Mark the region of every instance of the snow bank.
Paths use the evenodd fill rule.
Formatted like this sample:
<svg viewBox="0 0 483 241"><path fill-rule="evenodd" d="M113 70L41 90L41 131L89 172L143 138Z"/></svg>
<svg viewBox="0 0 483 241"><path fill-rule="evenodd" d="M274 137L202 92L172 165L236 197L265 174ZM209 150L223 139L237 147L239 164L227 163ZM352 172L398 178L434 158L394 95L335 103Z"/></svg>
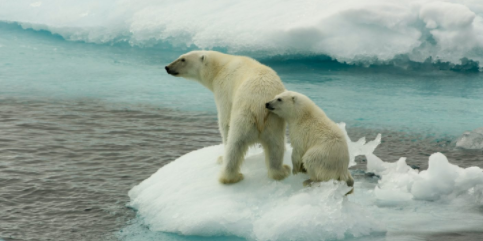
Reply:
<svg viewBox="0 0 483 241"><path fill-rule="evenodd" d="M437 153L430 157L428 170L419 172L410 168L403 158L394 163L384 162L372 153L382 140L379 134L375 140L365 143L365 139L353 142L348 138L351 156L366 155L368 162L368 169L381 177L376 187L366 180L356 179L355 193L345 198L344 194L350 189L343 183L329 182L310 188L303 188L302 182L309 177L303 174L291 176L282 181L274 181L267 177L262 150L258 147L250 149L242 168L245 178L242 182L232 185L218 184L217 177L221 168L216 162L217 157L223 153L223 145L209 147L189 153L162 168L129 192L131 200L130 205L138 211L138 216L151 231L160 231L185 235L212 236L237 236L252 240L323 240L344 239L354 237L373 237L385 232L389 235L406 230L417 232L461 230L480 230L483 225L483 215L476 213L473 208L483 204L483 173L480 168L472 167L464 169L449 163L444 155ZM287 146L284 162L290 166L291 147ZM345 123L338 125L345 130Z"/></svg>
<svg viewBox="0 0 483 241"><path fill-rule="evenodd" d="M278 1L274 0L231 2L215 0L210 2L190 0L163 1L147 0L138 1L124 0L89 1L29 0L0 0L0 20L19 22L24 28L43 29L61 35L67 39L101 43L116 41L126 41L138 45L148 45L158 42L169 42L176 46L195 46L206 49L221 47L233 52L246 52L265 55L306 54L328 55L340 61L371 63L389 61L400 55L406 55L413 61L422 62L431 57L433 61L441 61L459 64L462 58L483 62L483 2L478 0L350 0L332 1L328 0Z"/></svg>

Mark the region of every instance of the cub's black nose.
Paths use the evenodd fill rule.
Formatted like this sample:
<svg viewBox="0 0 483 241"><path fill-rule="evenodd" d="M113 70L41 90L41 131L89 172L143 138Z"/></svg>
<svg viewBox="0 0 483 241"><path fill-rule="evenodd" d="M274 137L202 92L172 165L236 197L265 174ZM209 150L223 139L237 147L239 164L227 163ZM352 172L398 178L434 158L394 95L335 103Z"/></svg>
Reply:
<svg viewBox="0 0 483 241"><path fill-rule="evenodd" d="M169 67L167 66L165 66L165 70L169 73Z"/></svg>

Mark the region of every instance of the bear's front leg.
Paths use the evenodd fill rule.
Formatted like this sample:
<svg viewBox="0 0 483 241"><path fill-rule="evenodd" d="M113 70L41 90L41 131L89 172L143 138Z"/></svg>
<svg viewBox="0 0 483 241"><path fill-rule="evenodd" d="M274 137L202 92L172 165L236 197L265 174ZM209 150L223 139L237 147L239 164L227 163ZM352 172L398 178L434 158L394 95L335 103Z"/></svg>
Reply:
<svg viewBox="0 0 483 241"><path fill-rule="evenodd" d="M223 184L227 184L236 183L244 179L244 178L243 174L238 172L239 173L235 173L225 172L225 171L220 175L219 182Z"/></svg>
<svg viewBox="0 0 483 241"><path fill-rule="evenodd" d="M265 128L261 134L259 139L264 149L265 155L265 160L268 171L268 177L275 180L282 180L289 176L291 172L290 166L283 164L283 158L285 150L285 122L280 118L270 113L266 121Z"/></svg>
<svg viewBox="0 0 483 241"><path fill-rule="evenodd" d="M230 105L226 105L227 100L223 96L219 96L219 94L215 92L215 102L217 107L218 115L218 125L219 129L222 139L224 145L226 145L228 140L230 125L231 106Z"/></svg>
<svg viewBox="0 0 483 241"><path fill-rule="evenodd" d="M225 154L223 158L223 166L222 171L219 178L219 181L224 184L235 183L243 180L243 176L240 172L240 166L244 158L246 152L250 143L253 143L254 137L257 136L254 128L249 128L251 127L250 122L244 121L244 117L240 117L236 120L238 120L237 125L231 125L230 132L228 136L228 140L225 146Z"/></svg>
<svg viewBox="0 0 483 241"><path fill-rule="evenodd" d="M226 145L227 143L228 134L229 126L228 124L223 124L220 120L219 123L219 127L222 138L223 144ZM216 162L218 163L216 164L223 164L223 156L219 156Z"/></svg>
<svg viewBox="0 0 483 241"><path fill-rule="evenodd" d="M227 145L229 129L229 119L230 121L229 114L229 110L230 108L219 103L225 103L225 101L221 100L219 99L221 98L216 98L216 94L215 96L215 100L217 104L218 116L218 125L219 129L222 139L223 144L226 146ZM216 162L221 165L223 162L223 156L219 156Z"/></svg>
<svg viewBox="0 0 483 241"><path fill-rule="evenodd" d="M229 107L222 105L218 104L220 103L224 103L225 102L219 99L221 98L215 98L216 104L217 102L218 118L218 123L219 129L222 139L222 141L226 148L227 143L228 139L229 127L229 119L230 121L229 114ZM223 162L223 156L219 156L216 162L221 165Z"/></svg>
<svg viewBox="0 0 483 241"><path fill-rule="evenodd" d="M226 145L228 137L229 129L229 125L227 124L221 123L221 120L219 123L219 128L222 138L223 144L225 144Z"/></svg>
<svg viewBox="0 0 483 241"><path fill-rule="evenodd" d="M245 153L249 146L237 141L236 143L231 143L229 142L225 148L225 156L222 160L224 159L223 164L223 168L220 176L219 181L224 184L236 183L243 180L243 176L240 172L240 166L243 159Z"/></svg>

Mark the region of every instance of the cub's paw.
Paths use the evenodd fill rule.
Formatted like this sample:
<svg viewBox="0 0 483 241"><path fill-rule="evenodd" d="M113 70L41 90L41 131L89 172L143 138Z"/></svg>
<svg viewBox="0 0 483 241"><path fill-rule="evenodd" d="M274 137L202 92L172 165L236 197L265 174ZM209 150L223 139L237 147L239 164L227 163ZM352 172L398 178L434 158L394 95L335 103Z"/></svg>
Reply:
<svg viewBox="0 0 483 241"><path fill-rule="evenodd" d="M303 163L299 163L301 164L295 164L294 163L292 172L294 175L300 172L303 173L307 173L307 171L304 166Z"/></svg>
<svg viewBox="0 0 483 241"><path fill-rule="evenodd" d="M216 164L221 164L219 165L223 164L223 156L220 156L218 157L216 162L218 163Z"/></svg>
<svg viewBox="0 0 483 241"><path fill-rule="evenodd" d="M312 185L313 181L310 179L308 179L304 181L303 184L304 187L310 187Z"/></svg>
<svg viewBox="0 0 483 241"><path fill-rule="evenodd" d="M222 174L219 179L219 182L223 184L229 184L236 183L244 179L244 178L243 174L239 173L235 173L233 174L227 175L227 173L222 173Z"/></svg>
<svg viewBox="0 0 483 241"><path fill-rule="evenodd" d="M307 173L307 171L303 163L302 163L300 168L300 172L305 173Z"/></svg>
<svg viewBox="0 0 483 241"><path fill-rule="evenodd" d="M270 178L274 179L275 180L282 180L288 176L290 175L291 171L290 167L286 165L283 165L281 169L270 169L268 174Z"/></svg>

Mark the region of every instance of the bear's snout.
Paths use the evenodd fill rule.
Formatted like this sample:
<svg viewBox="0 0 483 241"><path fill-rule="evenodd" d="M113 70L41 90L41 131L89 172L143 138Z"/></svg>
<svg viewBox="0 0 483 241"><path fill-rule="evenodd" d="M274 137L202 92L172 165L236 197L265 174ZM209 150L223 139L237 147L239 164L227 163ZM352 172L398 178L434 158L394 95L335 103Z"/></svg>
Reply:
<svg viewBox="0 0 483 241"><path fill-rule="evenodd" d="M165 70L166 70L168 74L176 76L177 74L178 76L178 73L172 70L167 66L165 66Z"/></svg>
<svg viewBox="0 0 483 241"><path fill-rule="evenodd" d="M268 101L265 105L266 108L270 110L274 110L274 108L270 106L270 104Z"/></svg>

